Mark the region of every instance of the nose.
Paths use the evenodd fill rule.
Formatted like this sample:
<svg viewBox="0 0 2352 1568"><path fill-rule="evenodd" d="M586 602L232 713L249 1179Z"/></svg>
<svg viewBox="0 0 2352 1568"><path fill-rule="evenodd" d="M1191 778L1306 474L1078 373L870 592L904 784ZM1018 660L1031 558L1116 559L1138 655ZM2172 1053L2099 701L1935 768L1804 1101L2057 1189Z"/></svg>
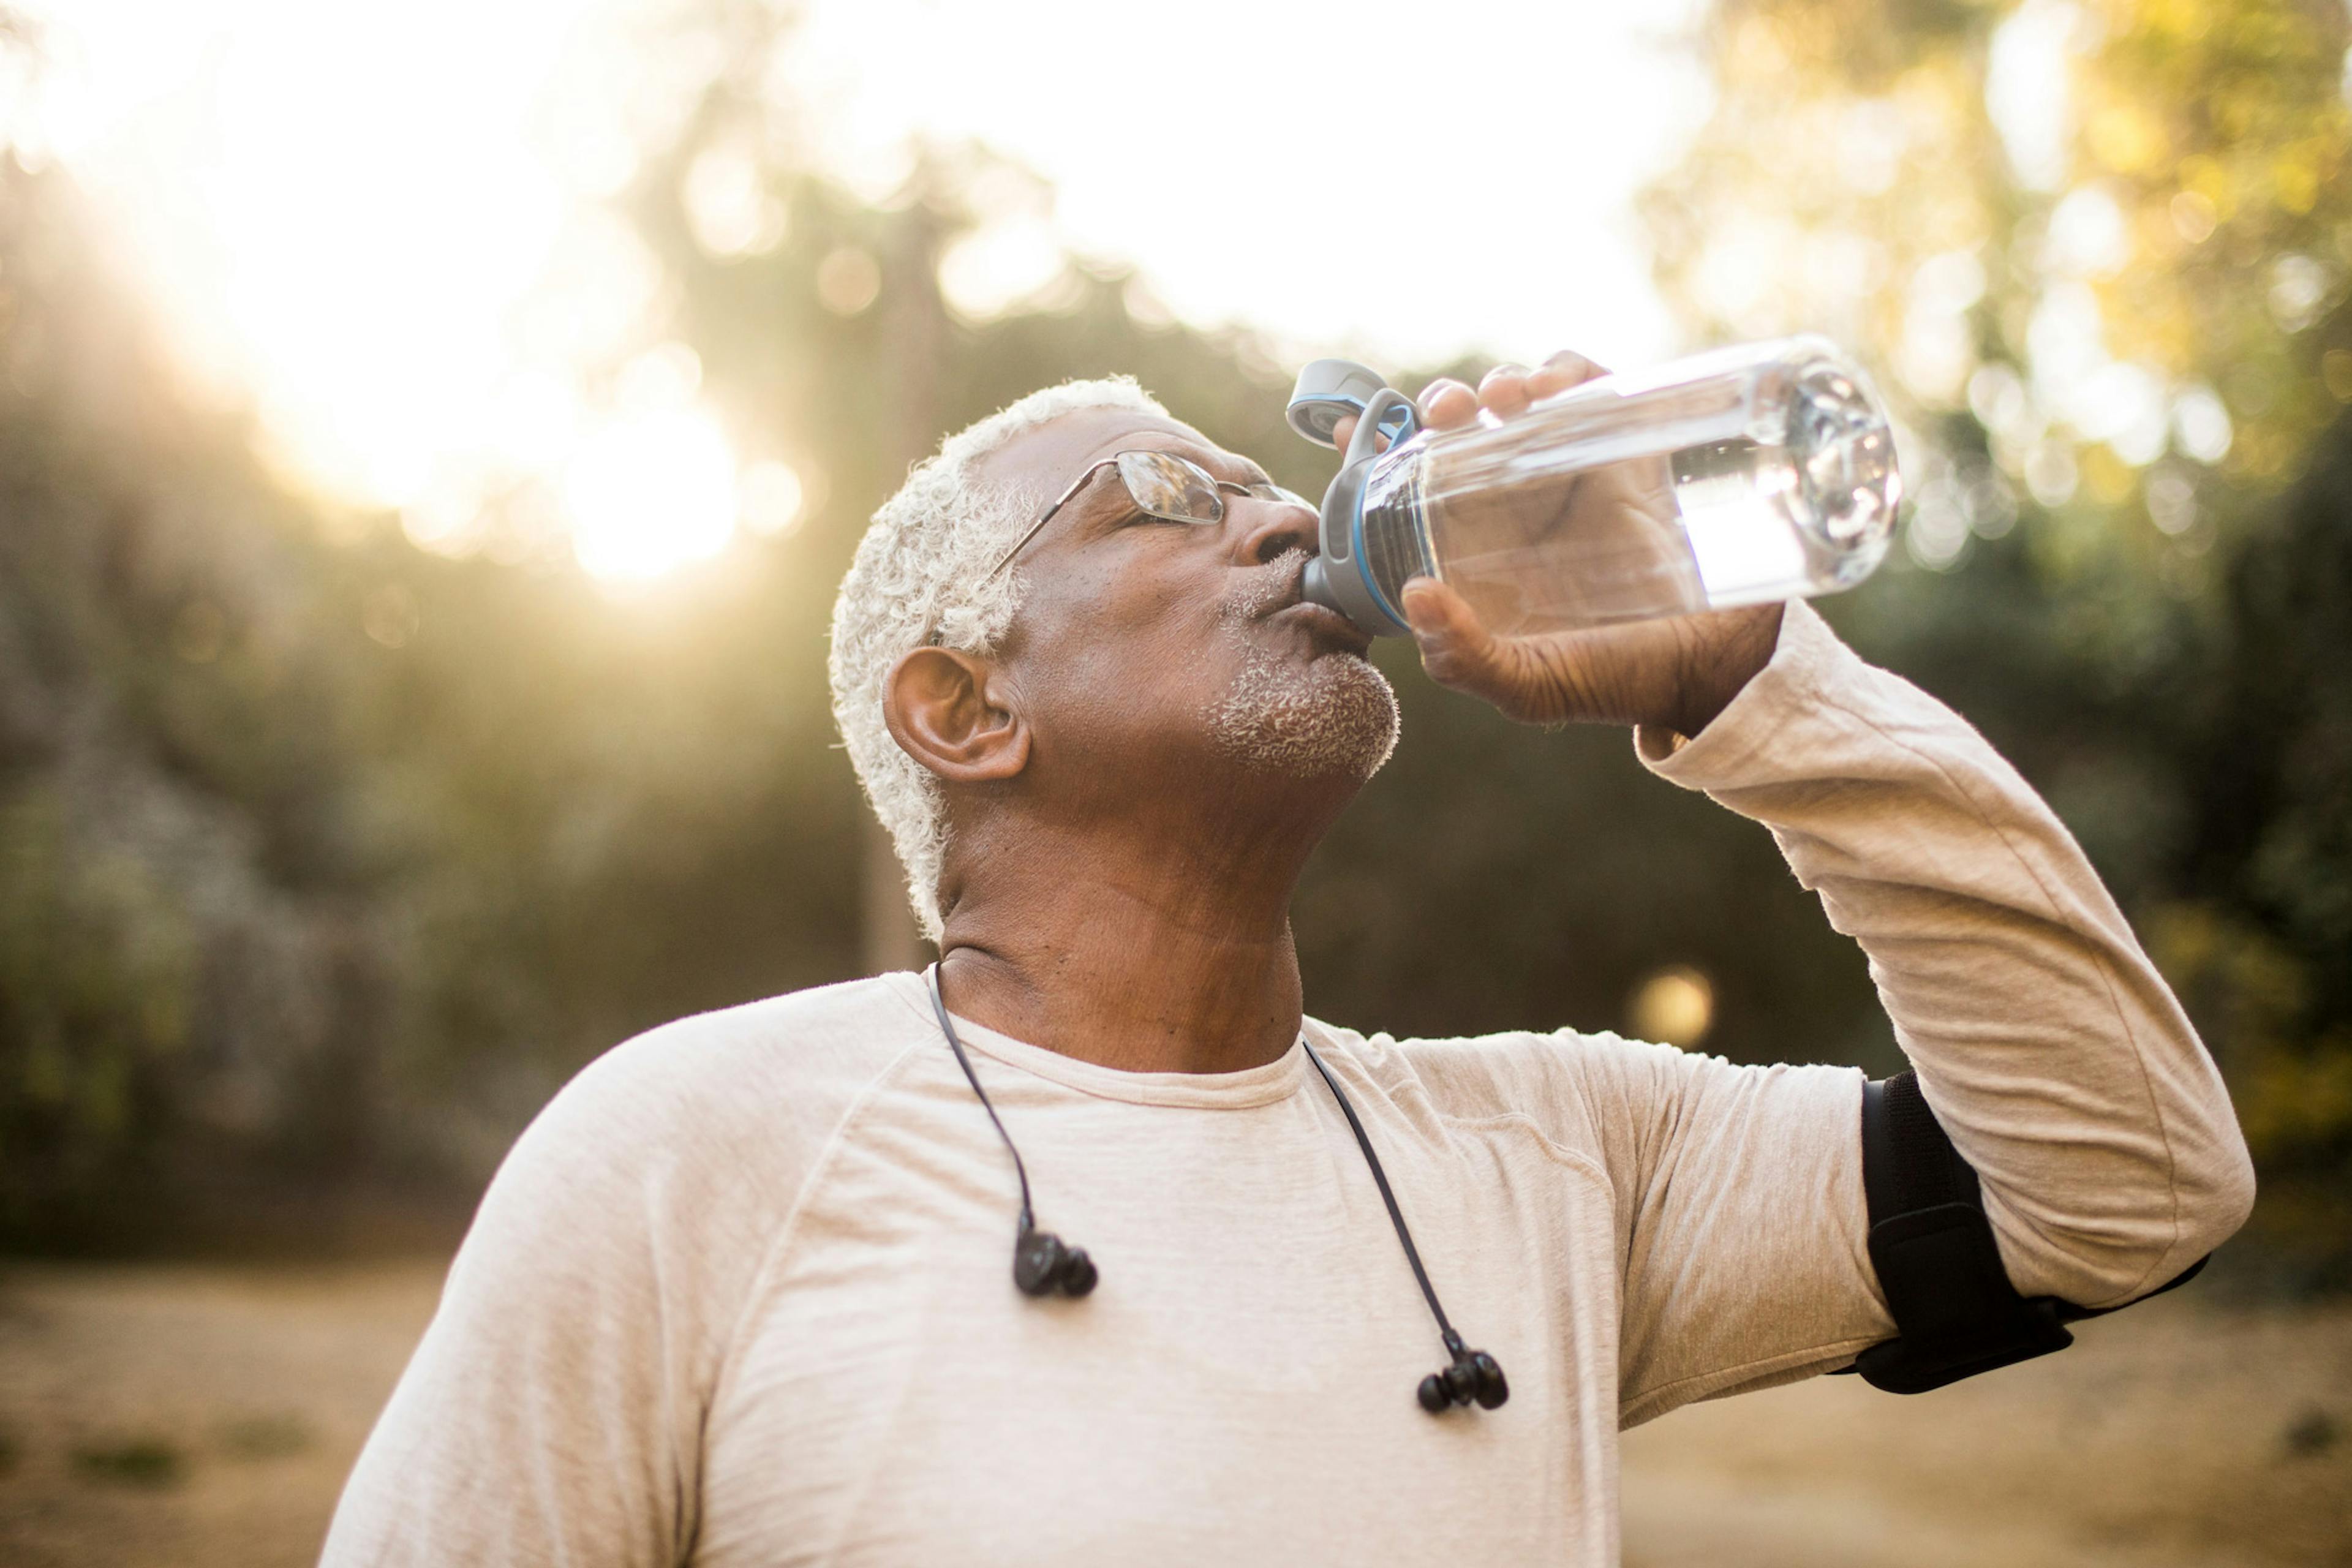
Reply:
<svg viewBox="0 0 2352 1568"><path fill-rule="evenodd" d="M1263 565L1291 551L1303 551L1310 556L1318 552L1319 520L1312 509L1297 502L1252 498L1228 500L1229 509L1244 512L1236 544L1242 565Z"/></svg>

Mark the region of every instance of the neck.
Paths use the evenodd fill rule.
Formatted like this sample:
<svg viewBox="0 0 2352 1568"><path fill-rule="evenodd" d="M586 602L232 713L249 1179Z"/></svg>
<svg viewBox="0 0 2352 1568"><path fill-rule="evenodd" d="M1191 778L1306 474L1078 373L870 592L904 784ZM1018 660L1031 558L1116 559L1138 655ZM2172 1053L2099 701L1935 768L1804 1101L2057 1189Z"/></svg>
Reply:
<svg viewBox="0 0 2352 1568"><path fill-rule="evenodd" d="M1252 822L1159 821L1149 812L1059 828L1031 820L994 824L970 844L948 879L952 900L941 943L942 994L953 1011L1002 1033L1074 1058L1128 1071L1226 1072L1260 1066L1282 1057L1298 1036L1302 992L1287 910L1300 868L1338 805L1258 814Z"/></svg>

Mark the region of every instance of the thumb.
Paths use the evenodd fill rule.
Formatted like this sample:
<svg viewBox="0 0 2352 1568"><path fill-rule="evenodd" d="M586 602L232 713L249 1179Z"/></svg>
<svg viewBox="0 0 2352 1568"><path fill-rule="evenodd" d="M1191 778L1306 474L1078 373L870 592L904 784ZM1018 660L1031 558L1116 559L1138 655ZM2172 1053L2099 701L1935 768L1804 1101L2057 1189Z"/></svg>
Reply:
<svg viewBox="0 0 2352 1568"><path fill-rule="evenodd" d="M1403 606L1427 674L1440 684L1492 699L1509 689L1507 647L1492 636L1465 600L1451 587L1431 577L1415 577L1402 588Z"/></svg>
<svg viewBox="0 0 2352 1568"><path fill-rule="evenodd" d="M1334 426L1331 437L1331 443L1335 449L1345 455L1352 439L1356 427L1360 421L1358 414L1350 413L1341 416ZM1384 452L1390 444L1388 437L1383 433L1376 433L1374 439L1375 451Z"/></svg>

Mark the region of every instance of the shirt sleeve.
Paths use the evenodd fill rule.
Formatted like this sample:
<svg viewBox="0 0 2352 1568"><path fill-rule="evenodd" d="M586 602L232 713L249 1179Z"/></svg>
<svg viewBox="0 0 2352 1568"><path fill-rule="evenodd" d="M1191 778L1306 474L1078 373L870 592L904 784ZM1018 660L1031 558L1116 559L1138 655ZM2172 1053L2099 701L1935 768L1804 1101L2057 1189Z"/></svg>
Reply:
<svg viewBox="0 0 2352 1568"><path fill-rule="evenodd" d="M1908 682L1860 660L1802 602L1789 605L1774 658L1695 740L1644 728L1634 742L1651 770L1767 826L1801 883L1819 895L1832 927L1861 943L1885 1011L1939 1121L1977 1173L2005 1268L2019 1290L2100 1308L2130 1300L2165 1283L2234 1232L2252 1205L2253 1172L2220 1076L2185 1016L2070 835L2047 806L1965 720ZM1894 1331L1867 1258L1859 1142L1860 1074L1848 1069L1732 1067L1717 1059L1630 1046L1588 1068L1587 1079L1631 1131L1612 1139L1628 1212L1622 1382L1629 1422L1696 1399L1823 1370Z"/></svg>
<svg viewBox="0 0 2352 1568"><path fill-rule="evenodd" d="M349 1479L325 1547L323 1568L488 1564L652 1565L682 1562L695 1535L701 1413L728 1330L728 1304L743 1299L740 1275L761 1253L739 1191L750 1164L685 1127L692 1114L659 1068L666 1042L658 1032L609 1055L564 1089L522 1136L493 1180L447 1279L439 1309Z"/></svg>

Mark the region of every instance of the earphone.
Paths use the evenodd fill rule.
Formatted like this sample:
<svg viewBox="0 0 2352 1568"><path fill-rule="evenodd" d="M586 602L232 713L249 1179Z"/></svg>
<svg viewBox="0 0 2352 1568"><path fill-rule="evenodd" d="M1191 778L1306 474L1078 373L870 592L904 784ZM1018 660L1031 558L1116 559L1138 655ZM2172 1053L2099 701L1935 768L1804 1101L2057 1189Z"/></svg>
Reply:
<svg viewBox="0 0 2352 1568"><path fill-rule="evenodd" d="M1100 1276L1085 1248L1066 1245L1055 1234L1036 1228L1024 1163L977 1077L943 1004L936 964L928 972L929 986L937 1018L963 1072L1013 1158L1022 1192L1012 1273L1017 1287L1025 1295L1036 1299L1056 1294L1081 1299L1093 1289Z"/></svg>
<svg viewBox="0 0 2352 1568"><path fill-rule="evenodd" d="M1489 1352L1471 1350L1448 1321L1426 1272L1377 1155L1349 1100L1303 1035L1300 1046L1336 1099L1363 1154L1415 1278L1440 1330L1450 1365L1420 1380L1415 1397L1432 1414L1473 1404L1491 1411L1507 1401L1509 1390L1502 1367ZM926 974L936 1017L958 1062L1014 1163L1021 1194L1013 1270L1017 1288L1026 1296L1083 1298L1098 1283L1098 1270L1084 1248L1072 1246L1035 1225L1024 1163L981 1083L946 1009L935 963Z"/></svg>
<svg viewBox="0 0 2352 1568"><path fill-rule="evenodd" d="M1447 1369L1423 1378L1416 1391L1420 1405L1433 1414L1475 1402L1483 1409L1496 1409L1508 1399L1508 1384L1497 1361L1486 1352L1470 1350L1449 1321L1433 1287L1379 1160L1354 1108L1331 1073L1302 1035L1300 1045L1339 1103L1366 1160L1409 1263L1441 1331L1442 1342L1453 1360Z"/></svg>

